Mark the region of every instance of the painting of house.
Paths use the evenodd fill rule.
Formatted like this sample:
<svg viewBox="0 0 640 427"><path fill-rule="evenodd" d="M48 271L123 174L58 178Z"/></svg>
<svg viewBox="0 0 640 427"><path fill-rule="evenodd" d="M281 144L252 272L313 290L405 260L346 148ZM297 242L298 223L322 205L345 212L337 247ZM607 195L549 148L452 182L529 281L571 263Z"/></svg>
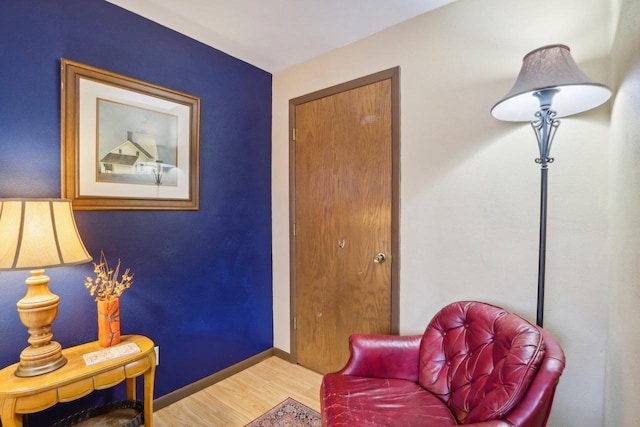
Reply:
<svg viewBox="0 0 640 427"><path fill-rule="evenodd" d="M97 182L115 182L137 184L176 185L175 170L172 174L177 156L177 137L176 126L177 120L175 116L146 109L100 99L98 103L98 142Z"/></svg>
<svg viewBox="0 0 640 427"><path fill-rule="evenodd" d="M132 141L132 132L128 132L128 137L126 141L119 146L112 150L99 161L100 173L114 174L134 174L138 172L143 164L157 160L157 156L155 156L138 143Z"/></svg>
<svg viewBox="0 0 640 427"><path fill-rule="evenodd" d="M111 181L143 183L152 183L158 185L175 185L175 175L170 174L173 166L164 162L160 153L167 152L166 147L156 145L154 136L128 131L126 141L113 149L100 159L99 164L98 181ZM169 179L172 175L173 179Z"/></svg>

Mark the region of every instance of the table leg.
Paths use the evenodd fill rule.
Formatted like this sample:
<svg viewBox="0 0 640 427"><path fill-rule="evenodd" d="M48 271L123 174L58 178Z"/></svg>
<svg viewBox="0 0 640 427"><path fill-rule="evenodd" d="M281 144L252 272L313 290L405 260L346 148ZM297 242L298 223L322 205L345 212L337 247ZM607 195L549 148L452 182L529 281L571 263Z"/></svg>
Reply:
<svg viewBox="0 0 640 427"><path fill-rule="evenodd" d="M133 378L127 378L126 381L126 395L128 400L133 400L135 401L137 397L137 390L136 379L135 377Z"/></svg>
<svg viewBox="0 0 640 427"><path fill-rule="evenodd" d="M153 427L153 405L154 393L153 395L154 387L155 371L156 367L155 362L155 354L153 354L151 366L151 368L144 373L144 427Z"/></svg>
<svg viewBox="0 0 640 427"><path fill-rule="evenodd" d="M5 399L0 402L0 419L2 427L23 427L23 418L22 414L15 413L15 405L16 403L14 399Z"/></svg>

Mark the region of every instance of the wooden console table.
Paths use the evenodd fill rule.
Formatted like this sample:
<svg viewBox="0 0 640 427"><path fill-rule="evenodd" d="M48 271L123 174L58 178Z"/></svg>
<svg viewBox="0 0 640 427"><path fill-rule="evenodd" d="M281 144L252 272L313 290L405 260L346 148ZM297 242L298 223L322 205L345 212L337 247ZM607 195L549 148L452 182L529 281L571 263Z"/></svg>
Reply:
<svg viewBox="0 0 640 427"><path fill-rule="evenodd" d="M141 352L123 356L88 366L84 362L83 355L104 349L97 341L62 350L63 355L68 359L67 364L55 371L42 375L30 377L16 377L14 373L18 363L0 370L0 417L3 427L23 427L23 415L40 411L62 402L69 402L84 396L95 390L110 388L126 380L126 389L127 399L136 400L136 377L143 375L144 389L144 427L153 427L153 394L156 359L153 341L146 337L138 335L127 335L121 337L121 343L136 343Z"/></svg>

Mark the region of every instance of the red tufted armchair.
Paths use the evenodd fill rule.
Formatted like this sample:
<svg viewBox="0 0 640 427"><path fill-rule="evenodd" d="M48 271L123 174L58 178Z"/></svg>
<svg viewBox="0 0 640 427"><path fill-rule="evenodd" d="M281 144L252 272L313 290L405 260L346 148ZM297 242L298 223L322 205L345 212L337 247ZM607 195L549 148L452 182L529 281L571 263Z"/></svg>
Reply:
<svg viewBox="0 0 640 427"><path fill-rule="evenodd" d="M554 338L544 330L501 308L480 302L456 302L445 307L433 318L423 335L409 336L356 335L350 337L351 357L342 370L324 376L321 388L321 413L323 426L337 427L396 426L409 427L414 426L441 427L453 425L465 425L483 427L537 427L546 425L557 383L565 365L564 353Z"/></svg>

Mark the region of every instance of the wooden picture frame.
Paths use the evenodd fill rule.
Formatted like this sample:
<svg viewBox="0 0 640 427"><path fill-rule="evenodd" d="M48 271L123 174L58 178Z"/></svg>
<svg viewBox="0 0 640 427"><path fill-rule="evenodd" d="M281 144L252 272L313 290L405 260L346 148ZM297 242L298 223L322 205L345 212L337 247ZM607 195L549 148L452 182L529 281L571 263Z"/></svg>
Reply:
<svg viewBox="0 0 640 427"><path fill-rule="evenodd" d="M200 98L62 58L61 65L61 169L62 197L70 199L75 210L199 210L199 142Z"/></svg>

